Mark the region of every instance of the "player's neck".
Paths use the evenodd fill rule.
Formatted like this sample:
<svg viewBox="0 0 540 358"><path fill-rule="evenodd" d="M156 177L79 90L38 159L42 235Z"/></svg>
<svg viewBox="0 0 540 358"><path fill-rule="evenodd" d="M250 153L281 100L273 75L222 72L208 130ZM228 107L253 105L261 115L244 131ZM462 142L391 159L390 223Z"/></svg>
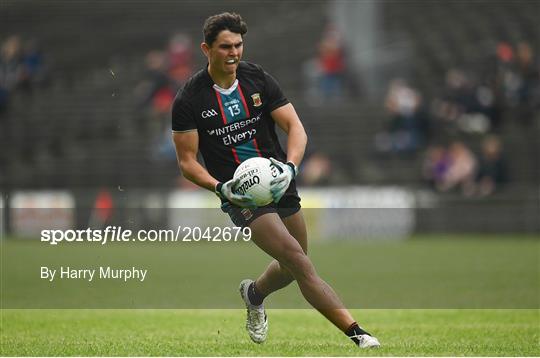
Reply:
<svg viewBox="0 0 540 358"><path fill-rule="evenodd" d="M216 72L218 71L213 71L210 65L209 65L207 69L210 76L214 83L218 86L224 89L227 89L231 87L234 83L236 79L236 73L230 74L225 74Z"/></svg>

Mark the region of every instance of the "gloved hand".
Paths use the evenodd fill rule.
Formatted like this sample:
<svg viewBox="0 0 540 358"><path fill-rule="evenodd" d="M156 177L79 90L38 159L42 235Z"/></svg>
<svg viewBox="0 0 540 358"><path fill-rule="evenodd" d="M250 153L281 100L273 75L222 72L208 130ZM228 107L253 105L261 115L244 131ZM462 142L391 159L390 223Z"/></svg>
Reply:
<svg viewBox="0 0 540 358"><path fill-rule="evenodd" d="M273 158L270 158L270 161L280 170L280 174L270 182L270 190L272 194L273 200L276 203L278 203L288 188L292 180L297 174L297 169L295 165L291 162L283 163Z"/></svg>
<svg viewBox="0 0 540 358"><path fill-rule="evenodd" d="M234 178L224 183L219 182L216 186L215 191L216 195L222 199L228 200L232 204L240 207L249 208L254 208L257 206L254 202L250 194L241 195L233 192L233 188L237 185L240 179L239 178L235 179Z"/></svg>

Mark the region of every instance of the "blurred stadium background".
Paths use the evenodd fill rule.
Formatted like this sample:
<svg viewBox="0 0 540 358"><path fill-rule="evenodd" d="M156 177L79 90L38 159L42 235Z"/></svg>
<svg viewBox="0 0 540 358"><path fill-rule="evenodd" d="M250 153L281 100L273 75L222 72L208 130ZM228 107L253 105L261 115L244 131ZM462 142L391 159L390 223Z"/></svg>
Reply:
<svg viewBox="0 0 540 358"><path fill-rule="evenodd" d="M205 64L199 49L202 22L208 15L228 10L241 13L249 25L244 59L261 64L277 79L303 119L310 140L300 179L306 207L406 208L407 215L397 215L405 231L398 236L428 232L488 232L539 233L539 110L540 106L538 1L316 1L258 2L164 1L158 2L130 1L2 1L0 97L0 185L4 232L23 233L33 219L19 208L69 207L68 218L55 226L87 226L94 207L109 208L103 220L122 215L122 207L215 206L209 193L199 193L180 176L170 139L169 108L175 93L188 76Z"/></svg>

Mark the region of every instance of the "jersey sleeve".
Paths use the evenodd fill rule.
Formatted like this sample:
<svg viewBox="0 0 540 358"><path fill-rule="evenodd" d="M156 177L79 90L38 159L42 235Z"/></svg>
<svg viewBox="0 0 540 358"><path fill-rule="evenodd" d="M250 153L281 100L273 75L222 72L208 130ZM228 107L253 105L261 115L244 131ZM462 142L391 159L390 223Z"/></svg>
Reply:
<svg viewBox="0 0 540 358"><path fill-rule="evenodd" d="M288 99L284 95L279 85L275 79L271 75L264 71L266 99L268 111L271 112L276 109L280 107L289 103Z"/></svg>
<svg viewBox="0 0 540 358"><path fill-rule="evenodd" d="M172 132L179 132L188 131L196 129L195 117L193 108L191 103L188 98L187 91L186 93L185 89L177 95L173 103L172 110Z"/></svg>

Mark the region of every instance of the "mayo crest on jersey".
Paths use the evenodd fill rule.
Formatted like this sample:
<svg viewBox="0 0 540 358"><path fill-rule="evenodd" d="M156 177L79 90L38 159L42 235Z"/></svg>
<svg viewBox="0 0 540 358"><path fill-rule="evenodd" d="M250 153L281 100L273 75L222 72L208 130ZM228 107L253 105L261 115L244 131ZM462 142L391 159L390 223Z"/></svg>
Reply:
<svg viewBox="0 0 540 358"><path fill-rule="evenodd" d="M275 123L270 115L272 111L288 103L275 79L268 74L258 65L241 61L237 69L237 79L230 88L224 89L214 84L206 68L196 73L178 93L174 101L172 111L172 131L177 132L197 130L199 137L199 149L202 155L207 169L212 176L221 181L225 181L231 179L236 168L241 162L253 157L273 157L282 161L286 160L286 156L279 143L275 129Z"/></svg>

